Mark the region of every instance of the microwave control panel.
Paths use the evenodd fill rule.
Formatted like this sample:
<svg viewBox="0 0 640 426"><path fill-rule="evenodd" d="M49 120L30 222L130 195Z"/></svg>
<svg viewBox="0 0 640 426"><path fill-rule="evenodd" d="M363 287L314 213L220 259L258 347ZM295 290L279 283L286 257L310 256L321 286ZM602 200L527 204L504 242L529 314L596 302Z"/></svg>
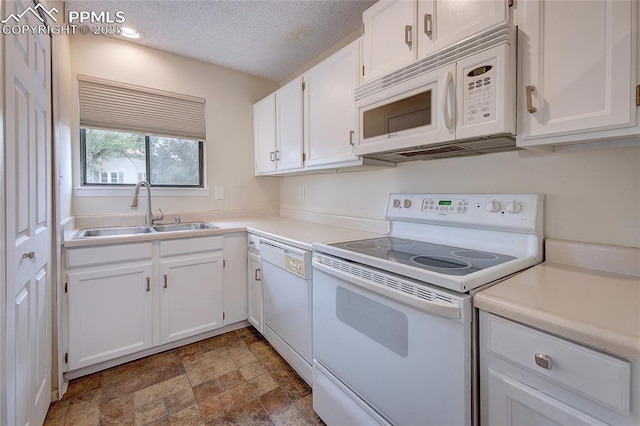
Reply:
<svg viewBox="0 0 640 426"><path fill-rule="evenodd" d="M464 76L463 86L464 96L464 124L469 125L496 120L496 114L497 60L494 59L471 69L465 69L463 74Z"/></svg>

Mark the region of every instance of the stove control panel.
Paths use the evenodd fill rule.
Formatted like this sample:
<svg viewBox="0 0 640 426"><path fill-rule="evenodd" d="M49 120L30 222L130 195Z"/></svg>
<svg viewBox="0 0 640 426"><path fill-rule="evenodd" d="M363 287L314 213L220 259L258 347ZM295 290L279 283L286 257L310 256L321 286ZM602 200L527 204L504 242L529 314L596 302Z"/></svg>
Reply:
<svg viewBox="0 0 640 426"><path fill-rule="evenodd" d="M450 198L446 199L438 198L425 198L422 202L422 211L427 212L438 212L458 214L464 214L468 212L469 206L469 199L461 198Z"/></svg>
<svg viewBox="0 0 640 426"><path fill-rule="evenodd" d="M387 208L387 218L394 221L403 221L451 226L474 227L488 229L497 229L513 231L521 230L530 233L537 233L541 229L541 225L543 196L539 194L430 194L408 193L391 194Z"/></svg>

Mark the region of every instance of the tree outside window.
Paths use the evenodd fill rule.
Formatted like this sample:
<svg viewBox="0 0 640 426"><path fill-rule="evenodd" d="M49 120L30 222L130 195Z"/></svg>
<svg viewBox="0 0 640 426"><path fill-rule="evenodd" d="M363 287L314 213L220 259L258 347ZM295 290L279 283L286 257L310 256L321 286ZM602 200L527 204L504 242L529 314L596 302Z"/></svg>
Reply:
<svg viewBox="0 0 640 426"><path fill-rule="evenodd" d="M203 187L203 143L199 141L184 139L93 129L81 129L81 144L84 176L83 174L83 185L131 185L141 180L149 180L152 186L188 187Z"/></svg>

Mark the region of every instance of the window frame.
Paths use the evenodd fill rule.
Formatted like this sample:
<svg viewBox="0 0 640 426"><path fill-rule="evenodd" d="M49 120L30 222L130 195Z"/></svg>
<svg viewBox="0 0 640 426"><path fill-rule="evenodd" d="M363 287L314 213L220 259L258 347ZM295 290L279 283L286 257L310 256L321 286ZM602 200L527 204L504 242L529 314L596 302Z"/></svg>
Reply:
<svg viewBox="0 0 640 426"><path fill-rule="evenodd" d="M155 135L144 134L145 140L145 172L147 180L151 187L162 188L205 188L204 183L205 179L204 174L204 141L191 139L186 140L195 140L198 144L198 160L199 182L197 185L179 185L155 184L150 181L151 175L150 150L150 137ZM80 128L80 147L81 179L81 187L132 187L136 184L124 183L105 183L87 182L86 157L86 130L91 128L87 127L85 128ZM118 130L97 129L117 132ZM122 131L120 132L133 133L135 132ZM176 138L179 139L186 139L184 138Z"/></svg>

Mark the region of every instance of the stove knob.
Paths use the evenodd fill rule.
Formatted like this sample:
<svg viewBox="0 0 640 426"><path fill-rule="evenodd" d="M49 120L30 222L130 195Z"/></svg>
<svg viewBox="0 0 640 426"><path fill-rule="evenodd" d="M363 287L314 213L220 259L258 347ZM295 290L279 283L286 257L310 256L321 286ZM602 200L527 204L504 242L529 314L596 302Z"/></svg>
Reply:
<svg viewBox="0 0 640 426"><path fill-rule="evenodd" d="M501 207L501 203L500 202L496 200L491 200L493 201L488 202L486 206L486 210L489 212L494 213L500 211Z"/></svg>
<svg viewBox="0 0 640 426"><path fill-rule="evenodd" d="M393 207L395 208L399 208L401 204L401 201L398 199L394 199L393 202Z"/></svg>
<svg viewBox="0 0 640 426"><path fill-rule="evenodd" d="M518 202L514 200L515 201L511 201L506 204L506 208L507 212L515 214L520 212L522 209L522 204Z"/></svg>
<svg viewBox="0 0 640 426"><path fill-rule="evenodd" d="M411 205L412 204L410 199L404 199L404 200L403 204L404 208L409 208Z"/></svg>

